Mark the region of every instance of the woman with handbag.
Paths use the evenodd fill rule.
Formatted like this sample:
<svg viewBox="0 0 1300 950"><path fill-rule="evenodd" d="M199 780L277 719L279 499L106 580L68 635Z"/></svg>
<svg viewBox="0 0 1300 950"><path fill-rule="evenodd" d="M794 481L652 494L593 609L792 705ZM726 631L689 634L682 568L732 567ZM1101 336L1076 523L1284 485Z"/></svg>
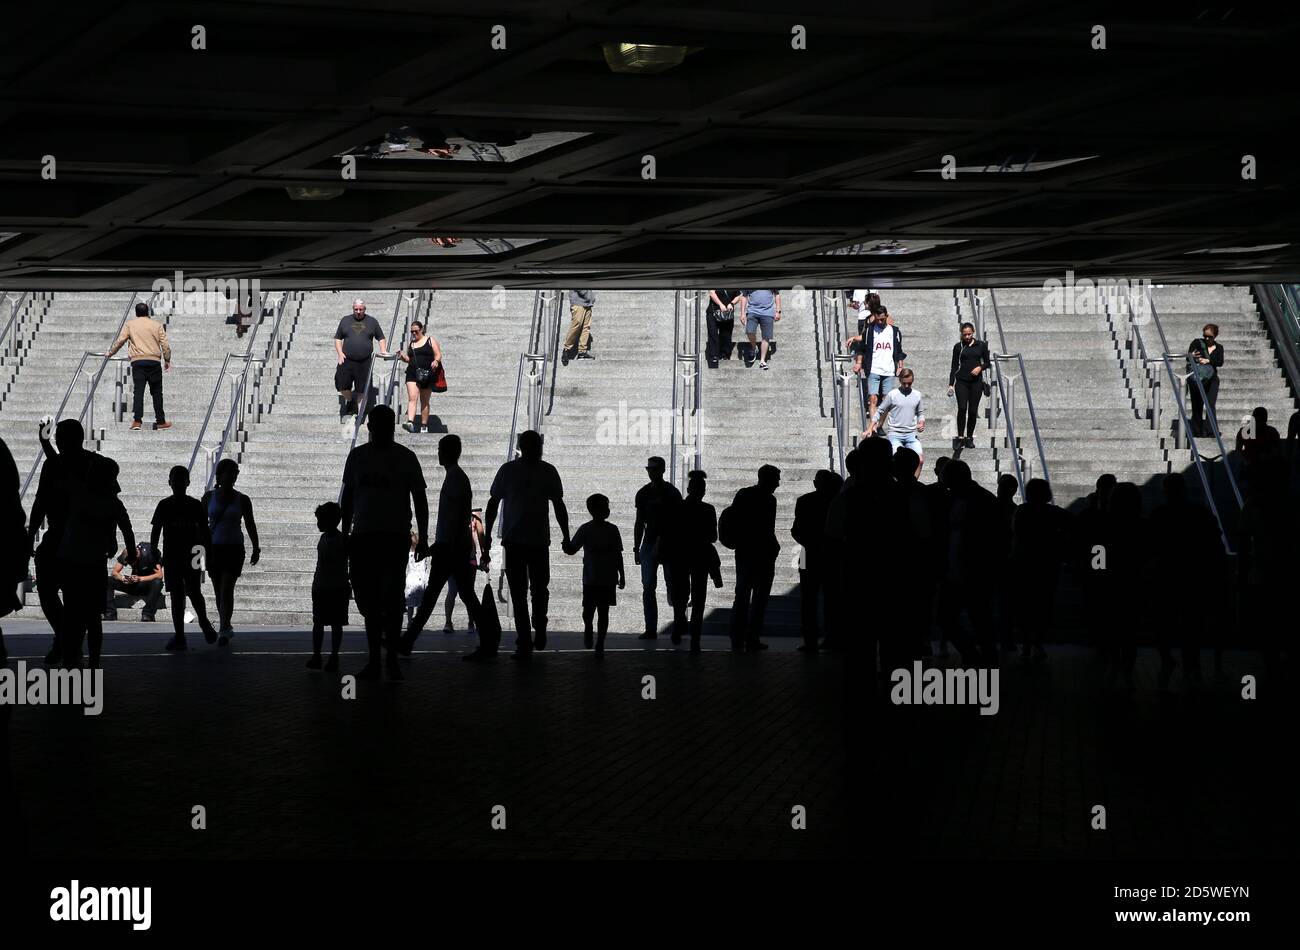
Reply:
<svg viewBox="0 0 1300 950"><path fill-rule="evenodd" d="M1207 400L1209 409L1208 415L1214 416L1219 388L1219 370L1224 364L1223 346L1217 343L1219 328L1214 324L1206 324L1203 330L1203 336L1193 341L1188 350L1191 375L1187 378L1192 409L1191 423L1194 437L1203 437L1211 434L1210 428L1204 418ZM1204 400L1202 396L1202 387L1204 391Z"/></svg>
<svg viewBox="0 0 1300 950"><path fill-rule="evenodd" d="M986 374L990 367L989 349L985 341L975 339L975 326L968 322L961 325L959 342L954 345L951 362L948 395L957 397L956 437L954 447L958 444L966 448L975 448L973 435L977 420L979 406L987 385Z"/></svg>
<svg viewBox="0 0 1300 950"><path fill-rule="evenodd" d="M409 364L405 374L408 396L407 422L403 425L407 432L419 433L422 427L427 433L430 411L429 401L432 391L445 391L445 382L440 386L436 385L443 377L442 352L438 341L424 332L424 325L417 320L411 324L410 342L405 351L399 352L398 358ZM416 415L417 404L420 415Z"/></svg>

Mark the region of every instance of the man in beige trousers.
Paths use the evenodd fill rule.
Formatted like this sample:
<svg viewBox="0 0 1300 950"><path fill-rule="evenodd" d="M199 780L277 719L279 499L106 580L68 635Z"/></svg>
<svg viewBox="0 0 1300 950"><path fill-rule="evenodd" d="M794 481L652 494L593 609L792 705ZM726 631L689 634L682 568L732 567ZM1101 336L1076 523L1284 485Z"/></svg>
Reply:
<svg viewBox="0 0 1300 950"><path fill-rule="evenodd" d="M594 290L570 290L569 295L571 311L571 323L563 345L561 361L566 366L575 353L577 359L595 359L590 352L592 313L595 300Z"/></svg>
<svg viewBox="0 0 1300 950"><path fill-rule="evenodd" d="M128 344L128 354L133 376L134 398L132 430L142 429L145 386L150 389L155 416L154 430L169 429L173 425L165 420L162 389L163 372L170 370L171 350L164 325L151 318L148 304L136 303L134 318L126 322L119 337L108 351L108 357L114 355L124 344Z"/></svg>

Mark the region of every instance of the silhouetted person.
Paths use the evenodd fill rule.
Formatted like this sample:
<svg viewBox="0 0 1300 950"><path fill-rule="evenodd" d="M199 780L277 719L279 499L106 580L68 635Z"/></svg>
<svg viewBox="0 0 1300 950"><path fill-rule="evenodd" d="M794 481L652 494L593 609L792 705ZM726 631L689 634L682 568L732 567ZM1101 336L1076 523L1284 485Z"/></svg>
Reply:
<svg viewBox="0 0 1300 950"><path fill-rule="evenodd" d="M580 526L570 540L563 543L563 550L568 556L583 551L583 588L582 611L584 627L584 646L588 649L594 648L598 655L603 654L609 623L609 607L616 605L616 590L625 588L621 535L617 527L609 522L610 508L608 498L602 494L594 494L588 497L586 505L592 520ZM596 636L593 645L593 618L596 618Z"/></svg>
<svg viewBox="0 0 1300 950"><path fill-rule="evenodd" d="M1106 626L1109 622L1108 613L1107 572L1098 558L1105 550L1107 542L1107 523L1110 499L1117 482L1116 476L1107 472L1096 479L1094 491L1087 497L1087 505L1075 519L1070 562L1082 592L1081 608L1093 646L1104 654L1103 641L1107 640Z"/></svg>
<svg viewBox="0 0 1300 950"><path fill-rule="evenodd" d="M752 652L768 648L761 640L766 608L775 574L775 565L780 547L775 534L777 504L774 494L780 483L780 469L767 463L759 468L757 483L739 490L733 498L731 516L737 526L735 550L736 579L731 624L732 649Z"/></svg>
<svg viewBox="0 0 1300 950"><path fill-rule="evenodd" d="M802 652L817 653L819 648L818 602L821 601L825 638L828 646L836 637L833 588L836 583L835 572L837 565L832 556L831 546L825 532L827 519L832 501L843 486L843 480L836 472L821 470L814 475L814 490L799 497L796 503L791 537L803 548L802 564L799 570L801 615Z"/></svg>
<svg viewBox="0 0 1300 950"><path fill-rule="evenodd" d="M174 636L166 645L166 650L185 651L187 647L184 625L184 609L187 596L192 606L206 642L210 644L217 642L218 635L207 616L202 587L201 566L209 556L211 541L207 515L202 504L186 493L190 482L188 470L179 464L170 470L169 479L172 494L158 503L152 518L151 544L156 552L161 535L164 588L170 595L170 607Z"/></svg>
<svg viewBox="0 0 1300 950"><path fill-rule="evenodd" d="M1139 487L1129 481L1114 485L1102 517L1105 567L1097 571L1096 588L1102 599L1104 613L1101 619L1103 634L1101 644L1108 661L1107 685L1119 674L1126 687L1132 688L1138 640L1147 625L1148 613L1146 607L1150 578L1143 569L1155 550L1150 523L1142 514L1142 496Z"/></svg>
<svg viewBox="0 0 1300 950"><path fill-rule="evenodd" d="M1045 635L1052 625L1061 564L1066 558L1071 537L1069 514L1053 505L1050 487L1046 480L1035 478L1025 484L1025 503L1017 508L1013 521L1012 544L1012 564L1020 585L1017 616L1022 638L1022 658L1044 659L1046 655L1043 646Z"/></svg>
<svg viewBox="0 0 1300 950"><path fill-rule="evenodd" d="M516 625L516 660L530 660L533 649L545 649L549 588L550 506L554 506L556 520L565 544L570 540L568 513L564 503L562 482L554 466L542 459L542 437L537 431L528 430L518 436L519 457L501 465L493 481L486 516L486 534L490 538L500 505L505 502L502 537L505 573L510 590ZM531 617L529 611L529 591L533 603Z"/></svg>
<svg viewBox="0 0 1300 950"><path fill-rule="evenodd" d="M636 515L634 525L634 562L641 567L642 593L645 631L639 638L645 640L656 640L658 627L657 608L657 569L662 565L669 602L673 602L672 579L672 566L669 560L661 556L660 542L682 501L681 495L675 486L664 480L666 464L662 457L650 457L645 468L650 481L637 491L635 498Z"/></svg>
<svg viewBox="0 0 1300 950"><path fill-rule="evenodd" d="M1295 616L1291 588L1297 576L1298 561L1295 540L1300 530L1300 512L1295 498L1288 494L1285 465L1280 460L1266 460L1250 485L1238 532L1238 559L1242 629L1260 643L1267 674L1273 672L1282 652L1291 653L1288 635L1294 634L1281 620Z"/></svg>
<svg viewBox="0 0 1300 950"><path fill-rule="evenodd" d="M936 582L943 572L946 537L944 511L946 499L936 486L921 484L915 475L921 458L910 448L899 448L890 461L899 499L899 512L904 520L902 541L906 546L907 560L917 564L917 570L909 573L909 626L915 635L910 640L902 639L903 628L896 627L883 638L889 645L885 652L886 669L902 668L910 661L931 653L930 632L935 612Z"/></svg>
<svg viewBox="0 0 1300 950"><path fill-rule="evenodd" d="M227 645L233 634L232 622L235 586L245 563L244 530L246 526L252 545L252 553L248 560L250 565L257 565L260 559L260 547L251 498L233 488L240 472L234 459L226 458L217 463L215 489L204 494L201 502L207 514L211 533L211 546L208 552L207 569L212 579L219 620L219 645Z"/></svg>
<svg viewBox="0 0 1300 950"><path fill-rule="evenodd" d="M1004 652L1013 652L1015 648L1015 605L1016 593L1012 578L1011 550L1014 518L1017 507L1018 482L1015 476L1005 472L998 479L996 489L997 519L995 532L990 541L990 553L995 565L995 579L992 591L995 601L996 624L1001 648Z"/></svg>
<svg viewBox="0 0 1300 950"><path fill-rule="evenodd" d="M939 595L939 617L946 639L956 645L966 667L977 665L982 657L987 666L998 662L989 591L993 567L987 555L986 540L995 529L997 516L995 495L973 482L968 464L960 460L953 460L944 468L943 481L948 493L946 517L947 547L946 568ZM960 626L960 615L965 612L973 629L973 637Z"/></svg>
<svg viewBox="0 0 1300 950"><path fill-rule="evenodd" d="M679 507L671 532L669 557L673 565L675 584L670 590L674 611L672 641L679 644L684 634L689 631L691 653L698 653L701 649L700 641L709 580L713 579L714 587L722 588L719 556L714 544L717 540L717 516L713 506L703 501L706 491L706 473L700 470L688 472L687 497ZM687 617L688 600L690 609L689 621Z"/></svg>
<svg viewBox="0 0 1300 950"><path fill-rule="evenodd" d="M859 549L868 540L901 538L906 528L899 489L892 476L891 445L885 439L868 439L846 455L846 466L849 476L840 492L831 503L826 532L834 547L836 561L842 570L836 611L847 652L865 652L872 676L869 682L872 689L877 685L875 675L878 642L883 645L883 653L888 656L892 645L907 634L893 623L898 615L891 598L883 592L871 598L871 610L858 609L864 595Z"/></svg>
<svg viewBox="0 0 1300 950"><path fill-rule="evenodd" d="M317 557L312 587L313 640L313 653L307 664L308 669L322 669L321 655L325 628L331 627L331 657L324 665L325 672L337 672L339 653L343 638L343 630L348 620L348 608L351 595L345 540L340 530L342 509L336 502L326 502L316 508L314 513L321 536L317 546Z"/></svg>
<svg viewBox="0 0 1300 950"><path fill-rule="evenodd" d="M1184 612L1161 611L1157 642L1161 655L1160 685L1166 686L1175 664L1169 647L1176 642L1181 646L1185 680L1195 683L1201 682L1200 644L1211 644L1214 648L1215 673L1222 674L1222 645L1217 633L1226 618L1222 606L1224 594L1218 588L1225 575L1226 558L1217 521L1207 507L1187 499L1186 481L1182 473L1170 473L1162 481L1163 502L1152 510L1150 521L1154 542L1159 546L1152 559L1157 571L1158 590L1177 591L1185 589L1190 579L1196 579L1195 587L1207 595L1197 598L1195 608Z"/></svg>
<svg viewBox="0 0 1300 950"><path fill-rule="evenodd" d="M1260 461L1267 458L1281 457L1283 453L1281 436L1277 429L1268 424L1268 409L1261 406L1253 409L1251 419L1236 432L1235 449L1242 461L1242 480L1248 481Z"/></svg>
<svg viewBox="0 0 1300 950"><path fill-rule="evenodd" d="M16 465L7 444L0 438L0 586L0 617L4 617L24 606L18 591L20 586L26 578L30 549L26 526L26 517L21 505L19 477ZM7 658L2 629L0 631L0 666Z"/></svg>
<svg viewBox="0 0 1300 950"><path fill-rule="evenodd" d="M357 607L364 616L370 659L357 676L373 679L379 677L381 653L386 646L388 678L395 680L403 679L398 663L404 606L405 577L413 510L417 533L417 551L423 552L428 546L428 512L425 480L417 455L394 440L395 416L390 406L380 405L368 412L369 443L352 449L345 464L341 497L342 526L349 557L349 571Z"/></svg>
<svg viewBox="0 0 1300 950"><path fill-rule="evenodd" d="M117 605L131 606L137 600L143 601L140 620L145 623L156 620L156 612L164 598L164 570L154 548L148 543L142 542L137 544L134 560L124 549L115 562L108 579L105 606L102 619L106 621L117 621ZM128 566L132 569L129 575L125 570Z"/></svg>
<svg viewBox="0 0 1300 950"><path fill-rule="evenodd" d="M445 435L439 440L438 459L445 472L440 492L434 542L428 553L431 560L429 576L420 605L416 610L402 642L402 654L409 654L428 620L445 584L453 578L473 624L478 628L480 643L478 648L463 658L472 661L492 658L498 654L500 633L482 622L481 605L475 589L475 562L474 539L471 533L472 489L468 477L458 463L463 449L459 435Z"/></svg>
<svg viewBox="0 0 1300 950"><path fill-rule="evenodd" d="M44 461L29 526L29 540L38 531L43 520L50 525L41 547L46 549L62 600L58 644L65 667L80 666L82 641L88 640L91 666L97 666L102 642L102 613L106 579L103 562L118 551L115 530L121 525L126 548L134 558L136 542L124 509L118 499L117 464L83 447L84 431L78 420L61 420L54 433L59 455Z"/></svg>

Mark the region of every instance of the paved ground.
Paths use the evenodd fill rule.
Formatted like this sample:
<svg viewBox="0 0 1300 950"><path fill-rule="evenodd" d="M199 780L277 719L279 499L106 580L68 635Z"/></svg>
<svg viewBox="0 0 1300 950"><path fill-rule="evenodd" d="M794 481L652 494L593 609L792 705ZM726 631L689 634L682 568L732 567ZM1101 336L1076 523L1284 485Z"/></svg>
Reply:
<svg viewBox="0 0 1300 950"><path fill-rule="evenodd" d="M68 708L17 708L11 722L12 765L36 858L342 858L349 857L884 858L892 849L913 858L1228 859L1291 855L1297 840L1290 779L1291 707L1271 699L1280 686L1264 679L1265 699L1241 700L1239 676L1260 671L1253 653L1228 656L1229 685L1156 688L1154 656L1142 655L1136 692L1098 693L1086 650L1057 646L1044 666L1003 668L999 714L981 718L972 707L898 707L871 701L850 668L852 712L844 706L845 659L801 656L784 640L763 656L732 655L715 639L698 658L621 636L603 661L580 651L576 635L553 635L556 647L522 670L505 657L489 667L462 664L453 651L467 649L470 638L430 633L401 684L359 684L356 700L342 700L337 679L304 670L304 633L241 630L231 652L201 644L184 657L160 652L166 632L144 625L114 625L106 645L104 714L96 718ZM12 623L4 629L14 660L43 654L47 633L37 624ZM361 665L361 633L350 632L345 672ZM207 831L189 829L193 805L207 808ZM1091 808L1107 808L1107 830L1090 829ZM490 828L494 805L505 805L507 830ZM807 831L791 829L791 809L807 809ZM654 675L657 698L642 699L642 676Z"/></svg>

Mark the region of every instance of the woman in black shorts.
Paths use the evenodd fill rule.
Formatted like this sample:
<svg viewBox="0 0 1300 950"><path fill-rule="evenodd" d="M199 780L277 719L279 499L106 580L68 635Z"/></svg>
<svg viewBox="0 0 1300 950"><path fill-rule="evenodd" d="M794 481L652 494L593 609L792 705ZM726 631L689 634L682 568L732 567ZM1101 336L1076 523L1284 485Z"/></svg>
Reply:
<svg viewBox="0 0 1300 950"><path fill-rule="evenodd" d="M409 364L405 374L408 396L407 421L404 426L406 431L418 433L422 428L427 432L430 412L429 403L434 377L441 362L442 353L438 341L425 333L423 323L416 321L411 324L410 342L405 351L399 353L398 358ZM421 414L416 416L417 403Z"/></svg>

